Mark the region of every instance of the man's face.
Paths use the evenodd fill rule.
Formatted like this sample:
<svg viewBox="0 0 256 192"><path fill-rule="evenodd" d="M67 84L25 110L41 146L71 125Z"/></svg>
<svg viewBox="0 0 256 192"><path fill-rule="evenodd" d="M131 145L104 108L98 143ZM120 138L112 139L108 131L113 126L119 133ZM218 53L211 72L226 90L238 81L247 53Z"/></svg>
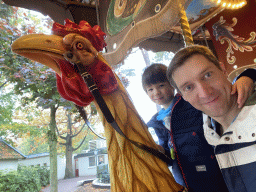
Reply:
<svg viewBox="0 0 256 192"><path fill-rule="evenodd" d="M146 90L149 97L153 102L159 105L163 105L164 107L169 105L174 97L174 90L170 84L168 83L170 82L159 82L161 83L152 84L148 86L146 86Z"/></svg>
<svg viewBox="0 0 256 192"><path fill-rule="evenodd" d="M202 111L208 115L212 117L219 117L227 113L231 106L230 91L231 93L231 83L227 79L226 75L211 62L206 58L203 55L197 54L188 59L181 67L177 68L174 72L172 76L174 80L184 99L197 109Z"/></svg>

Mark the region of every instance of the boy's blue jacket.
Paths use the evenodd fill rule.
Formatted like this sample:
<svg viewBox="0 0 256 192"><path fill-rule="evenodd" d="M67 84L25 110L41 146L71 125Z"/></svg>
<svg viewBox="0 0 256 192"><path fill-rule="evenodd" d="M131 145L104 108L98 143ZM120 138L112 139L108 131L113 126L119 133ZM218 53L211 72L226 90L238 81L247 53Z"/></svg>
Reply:
<svg viewBox="0 0 256 192"><path fill-rule="evenodd" d="M215 156L213 147L209 145L204 136L203 125L203 116L201 111L199 111L193 107L178 94L177 94L173 100L173 104L171 118L171 132L166 128L160 120L159 122L156 118L158 114L154 115L151 120L147 123L148 127L153 127L159 139L159 143L165 150L168 155L170 154L170 149L173 148L175 152L175 159L169 163L172 167L174 177L177 182L188 188L189 192L227 192L228 190L220 170Z"/></svg>

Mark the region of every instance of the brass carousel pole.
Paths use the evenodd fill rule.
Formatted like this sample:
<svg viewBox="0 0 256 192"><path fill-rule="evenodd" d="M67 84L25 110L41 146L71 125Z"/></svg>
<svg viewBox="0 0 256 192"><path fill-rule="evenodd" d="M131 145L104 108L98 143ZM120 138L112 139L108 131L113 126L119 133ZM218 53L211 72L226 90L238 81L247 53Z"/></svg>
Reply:
<svg viewBox="0 0 256 192"><path fill-rule="evenodd" d="M192 45L194 44L193 39L191 32L191 31L188 21L184 7L181 3L179 8L180 12L179 14L180 16L180 21L182 34L185 42L185 46L188 47L186 46Z"/></svg>

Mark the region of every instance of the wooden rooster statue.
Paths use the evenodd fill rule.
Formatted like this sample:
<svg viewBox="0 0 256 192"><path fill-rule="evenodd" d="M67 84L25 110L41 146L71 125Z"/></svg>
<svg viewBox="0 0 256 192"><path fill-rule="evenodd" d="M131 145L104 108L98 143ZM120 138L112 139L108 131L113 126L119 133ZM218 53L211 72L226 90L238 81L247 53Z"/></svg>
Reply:
<svg viewBox="0 0 256 192"><path fill-rule="evenodd" d="M81 106L85 106L94 101L101 115L104 126L105 134L107 142L111 184L111 191L116 192L158 192L187 191L183 187L176 183L168 169L167 164L154 155L139 148L130 141L131 140L157 150L158 148L129 98L128 94L122 84L98 51L102 51L105 45L104 38L104 34L98 26L91 27L87 22L81 21L78 25L66 19L64 26L57 23L53 25L53 35L33 34L21 37L13 43L12 48L14 52L23 56L41 63L53 69L56 73L58 91L62 97L73 102L77 105ZM116 131L113 127L102 114L99 106L90 92L79 71L81 67L87 71L92 77L102 95L105 102L115 121L126 137L126 138ZM94 89L90 86L90 90Z"/></svg>

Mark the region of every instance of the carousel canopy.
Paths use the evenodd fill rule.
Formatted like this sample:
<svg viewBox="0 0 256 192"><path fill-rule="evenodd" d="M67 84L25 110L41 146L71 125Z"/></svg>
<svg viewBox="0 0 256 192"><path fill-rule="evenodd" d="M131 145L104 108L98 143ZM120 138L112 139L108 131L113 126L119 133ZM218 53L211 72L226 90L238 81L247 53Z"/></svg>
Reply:
<svg viewBox="0 0 256 192"><path fill-rule="evenodd" d="M102 1L88 0L3 0L6 4L25 8L38 11L45 15L49 15L53 20L63 25L66 18L77 23L82 20L86 20L92 26L98 24L107 35L106 40L107 46L104 53L106 60L112 65L120 63L126 56L129 51L132 47L138 47L156 52L163 51L168 51L175 52L182 47L184 47L184 43L179 22L179 13L182 8L185 9L193 36L195 41L204 41L211 38L207 30L202 30L201 26L224 9L221 3L219 4L210 0L176 0L172 1L166 0L106 0Z"/></svg>

